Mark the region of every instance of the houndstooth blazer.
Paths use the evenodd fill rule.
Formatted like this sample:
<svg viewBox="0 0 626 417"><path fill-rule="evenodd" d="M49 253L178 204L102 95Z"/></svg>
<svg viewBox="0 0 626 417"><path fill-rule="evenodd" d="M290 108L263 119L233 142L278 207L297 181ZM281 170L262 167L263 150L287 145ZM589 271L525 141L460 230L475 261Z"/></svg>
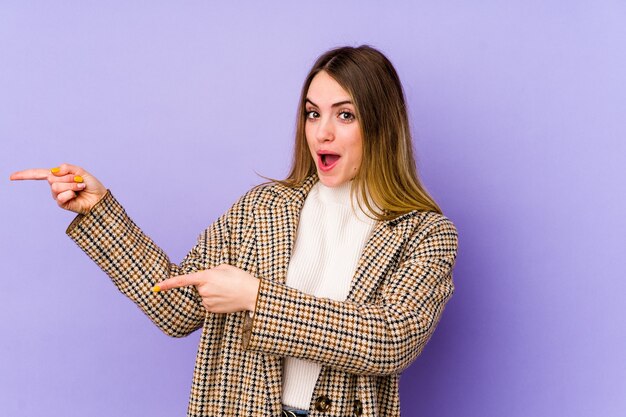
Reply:
<svg viewBox="0 0 626 417"><path fill-rule="evenodd" d="M278 184L259 186L248 192L203 233L180 265L172 264L164 252L136 226L110 192L86 215L78 215L66 232L111 278L120 291L133 300L168 336L183 337L202 327L187 416L279 416L281 411L282 357L290 356L323 364L310 404L310 416L400 416L398 384L400 373L419 355L434 330L445 304L453 292L452 273L458 243L456 229L446 217L435 213L414 211L391 220L378 222L360 258L346 302L317 298L285 285L288 264L296 237L299 215L307 194L318 178L312 175L300 188L288 188ZM195 288L189 287L156 294L150 290L155 283L168 277L211 268L223 263L234 265L261 279L254 317L242 312L231 314L213 314L206 311Z"/></svg>

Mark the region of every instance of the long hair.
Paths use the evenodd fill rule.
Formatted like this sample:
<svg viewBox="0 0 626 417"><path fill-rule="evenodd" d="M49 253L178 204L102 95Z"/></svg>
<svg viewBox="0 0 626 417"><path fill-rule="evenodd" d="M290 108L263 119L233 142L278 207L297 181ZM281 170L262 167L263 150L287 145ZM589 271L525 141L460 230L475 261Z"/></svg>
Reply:
<svg viewBox="0 0 626 417"><path fill-rule="evenodd" d="M311 69L303 84L298 109L294 153L290 172L286 179L277 182L289 187L299 186L307 177L316 173L316 166L308 148L305 132L306 115L305 101L309 87L314 77L321 71L325 71L352 97L363 140L363 153L361 165L352 183L352 193L357 195L358 205L375 220L390 220L414 210L441 212L439 207L420 182L416 168L403 90L398 76L390 61L379 51L367 45L357 47L342 47L330 50L319 57Z"/></svg>

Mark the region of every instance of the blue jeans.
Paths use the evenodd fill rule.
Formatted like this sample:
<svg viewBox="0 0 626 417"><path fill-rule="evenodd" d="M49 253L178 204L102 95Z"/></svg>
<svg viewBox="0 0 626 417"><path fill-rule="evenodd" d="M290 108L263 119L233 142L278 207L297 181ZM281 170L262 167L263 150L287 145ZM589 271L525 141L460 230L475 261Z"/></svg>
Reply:
<svg viewBox="0 0 626 417"><path fill-rule="evenodd" d="M282 417L304 417L308 416L308 410L303 410L291 407L285 406L283 406L283 410L281 416Z"/></svg>

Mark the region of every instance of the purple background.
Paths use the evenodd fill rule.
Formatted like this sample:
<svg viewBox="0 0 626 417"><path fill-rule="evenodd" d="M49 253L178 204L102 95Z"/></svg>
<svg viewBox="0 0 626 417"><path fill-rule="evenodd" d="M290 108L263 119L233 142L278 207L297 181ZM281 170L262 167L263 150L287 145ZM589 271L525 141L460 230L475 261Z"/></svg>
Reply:
<svg viewBox="0 0 626 417"><path fill-rule="evenodd" d="M149 321L63 233L74 215L57 209L44 183L9 183L10 172L29 167L51 167L65 161L85 166L109 187L140 226L178 262L194 243L197 235L263 176L284 177L289 164L299 88L315 57L332 46L368 43L383 50L397 67L406 90L421 174L426 185L460 231L460 249L455 274L456 292L425 352L401 378L403 416L624 416L626 412L625 194L626 134L626 4L622 1L397 1L383 6L374 2L250 2L245 5L199 1L172 2L16 1L0 2L0 173L2 278L0 288L0 416L184 416L199 334L181 340L165 337Z"/></svg>

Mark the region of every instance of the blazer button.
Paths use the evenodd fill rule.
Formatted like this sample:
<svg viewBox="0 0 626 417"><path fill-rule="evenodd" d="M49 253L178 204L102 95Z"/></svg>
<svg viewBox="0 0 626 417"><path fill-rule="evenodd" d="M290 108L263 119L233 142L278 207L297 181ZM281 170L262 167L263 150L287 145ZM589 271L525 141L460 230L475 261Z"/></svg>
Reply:
<svg viewBox="0 0 626 417"><path fill-rule="evenodd" d="M330 409L331 401L327 396L322 395L316 399L315 406L316 411L324 412L328 411Z"/></svg>
<svg viewBox="0 0 626 417"><path fill-rule="evenodd" d="M362 415L363 409L362 402L358 399L354 401L354 415L358 417Z"/></svg>

